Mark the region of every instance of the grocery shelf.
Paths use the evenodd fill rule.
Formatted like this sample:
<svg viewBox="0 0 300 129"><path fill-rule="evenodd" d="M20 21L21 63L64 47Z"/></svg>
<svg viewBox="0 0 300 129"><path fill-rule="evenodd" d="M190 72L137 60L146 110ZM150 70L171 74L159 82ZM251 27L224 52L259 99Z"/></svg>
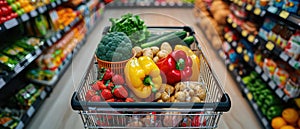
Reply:
<svg viewBox="0 0 300 129"><path fill-rule="evenodd" d="M21 24L22 23L27 21L31 18L33 18L39 15L40 14L42 14L47 11L53 9L62 4L62 0L56 0L56 1L46 5L41 6L32 11L28 13L26 13L16 18L14 18L5 22L0 25L0 33L2 33L16 26Z"/></svg>
<svg viewBox="0 0 300 129"><path fill-rule="evenodd" d="M223 50L219 50L218 52L220 57L225 61L225 64L227 68L230 73L230 74L234 79L239 86L240 89L242 93L245 97L245 98L251 107L252 109L255 113L260 122L263 126L266 129L272 129L270 123L260 110L258 106L255 101L254 102L253 96L249 91L248 89L242 80L242 77L238 75L235 68L229 68L232 67L230 62L227 58Z"/></svg>
<svg viewBox="0 0 300 129"><path fill-rule="evenodd" d="M181 8L193 8L194 6L195 5L191 3L179 2L162 2L154 1L156 2L150 1L140 1L136 0L136 1L127 2L115 1L110 3L105 6L108 8L119 8L126 7L124 8L132 7L136 7L134 8L141 7L157 7L161 8L165 7L168 8L172 7Z"/></svg>
<svg viewBox="0 0 300 129"><path fill-rule="evenodd" d="M300 62L295 60L295 59L288 55L278 46L273 42L265 40L259 36L258 37L260 41L261 45L262 46L267 50L274 54L276 56L281 58L279 59L281 59L286 62L293 68L297 70L300 70Z"/></svg>
<svg viewBox="0 0 300 129"><path fill-rule="evenodd" d="M249 11L258 16L264 17L266 13L272 14L285 20L291 23L292 23L297 26L300 27L300 16L296 15L297 14L290 13L286 11L279 8L273 6L269 6L263 9L259 8L253 7L253 5L249 4L246 3L241 0L228 0L231 2L241 7L247 9L245 10Z"/></svg>
<svg viewBox="0 0 300 129"><path fill-rule="evenodd" d="M257 45L259 43L259 39L258 36L253 35L248 33L247 31L242 29L239 25L236 25L238 24L234 22L233 19L228 17L226 20L228 24L230 24L232 28L233 28L238 31L238 33L244 38L248 40L246 41L248 41L254 45Z"/></svg>
<svg viewBox="0 0 300 129"><path fill-rule="evenodd" d="M262 79L262 80L266 82L266 83L270 88L282 101L286 102L290 99L292 99L287 95L285 94L283 90L276 85L276 84L269 75L264 72L261 67L256 64L253 60L246 60L243 58L243 61L248 64L251 68L255 69L255 70L259 75ZM230 38L224 38L226 39L228 44L230 44L233 49L234 47L234 49L238 54L242 54L244 53L239 53L235 44L237 44L237 42L236 41L232 41L228 40ZM244 57L246 56L242 56Z"/></svg>
<svg viewBox="0 0 300 129"><path fill-rule="evenodd" d="M51 46L57 41L61 39L70 29L71 28L81 20L77 17L74 21L63 29L53 34L50 38L46 39L43 41L41 41L45 43L44 44L38 48L33 52L27 55L23 60L19 62L12 72L9 73L8 76L2 77L0 77L0 89L4 86L12 79L21 72L39 56L42 54L42 51Z"/></svg>
<svg viewBox="0 0 300 129"><path fill-rule="evenodd" d="M45 87L41 93L32 104L28 109L28 110L23 113L22 117L21 117L19 122L15 129L22 129L28 125L31 119L36 112L40 107L48 95L50 94L51 90L49 87Z"/></svg>

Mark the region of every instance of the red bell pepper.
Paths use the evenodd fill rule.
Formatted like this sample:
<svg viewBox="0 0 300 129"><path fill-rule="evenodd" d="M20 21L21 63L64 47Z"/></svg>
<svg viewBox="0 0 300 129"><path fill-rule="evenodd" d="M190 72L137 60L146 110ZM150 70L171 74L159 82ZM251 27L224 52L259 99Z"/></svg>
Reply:
<svg viewBox="0 0 300 129"><path fill-rule="evenodd" d="M159 68L161 71L162 77L165 77L167 82L167 84L173 85L181 81L187 81L192 75L192 59L188 56L187 56L185 52L181 50L175 50L166 57L161 59L156 63Z"/></svg>

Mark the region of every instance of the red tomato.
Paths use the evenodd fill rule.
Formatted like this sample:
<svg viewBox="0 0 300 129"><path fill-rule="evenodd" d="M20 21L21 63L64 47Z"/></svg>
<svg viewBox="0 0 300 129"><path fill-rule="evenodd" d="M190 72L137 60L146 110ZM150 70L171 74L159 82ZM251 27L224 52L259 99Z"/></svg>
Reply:
<svg viewBox="0 0 300 129"><path fill-rule="evenodd" d="M2 11L2 16L4 16L8 15L9 10L8 9L7 7L3 6L0 8Z"/></svg>
<svg viewBox="0 0 300 129"><path fill-rule="evenodd" d="M3 23L7 20L6 18L2 16L1 18L0 16L0 20L2 24Z"/></svg>
<svg viewBox="0 0 300 129"><path fill-rule="evenodd" d="M11 15L9 15L13 18L17 18L18 16L18 14L16 13L11 13Z"/></svg>

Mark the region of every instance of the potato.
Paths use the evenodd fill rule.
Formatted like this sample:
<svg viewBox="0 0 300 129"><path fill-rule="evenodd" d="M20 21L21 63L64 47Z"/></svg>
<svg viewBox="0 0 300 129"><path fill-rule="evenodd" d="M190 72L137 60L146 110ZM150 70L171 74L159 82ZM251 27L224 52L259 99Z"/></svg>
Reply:
<svg viewBox="0 0 300 129"><path fill-rule="evenodd" d="M155 63L158 62L159 58L160 57L156 56L153 58L153 60Z"/></svg>
<svg viewBox="0 0 300 129"><path fill-rule="evenodd" d="M170 95L168 93L164 92L163 92L161 96L161 99L166 102L167 101L170 99Z"/></svg>
<svg viewBox="0 0 300 129"><path fill-rule="evenodd" d="M142 56L143 52L142 48L137 46L136 46L132 49L135 51L136 55L136 57L138 57Z"/></svg>
<svg viewBox="0 0 300 129"><path fill-rule="evenodd" d="M166 50L168 54L172 52L172 48L170 44L167 42L165 42L161 44L161 50Z"/></svg>
<svg viewBox="0 0 300 129"><path fill-rule="evenodd" d="M181 102L184 102L186 97L184 92L180 91L176 93L175 94L176 101L177 100Z"/></svg>
<svg viewBox="0 0 300 129"><path fill-rule="evenodd" d="M200 98L198 97L192 97L191 102L201 102Z"/></svg>
<svg viewBox="0 0 300 129"><path fill-rule="evenodd" d="M167 50L160 50L157 54L157 55L159 58L159 59L167 57L169 53L168 52Z"/></svg>
<svg viewBox="0 0 300 129"><path fill-rule="evenodd" d="M170 98L170 102L174 102L175 100L175 96L171 96Z"/></svg>
<svg viewBox="0 0 300 129"><path fill-rule="evenodd" d="M160 99L161 99L162 93L161 92L157 92L155 95L155 100Z"/></svg>
<svg viewBox="0 0 300 129"><path fill-rule="evenodd" d="M161 99L156 102L165 102Z"/></svg>
<svg viewBox="0 0 300 129"><path fill-rule="evenodd" d="M155 55L159 52L160 49L158 47L154 46L150 48L154 56Z"/></svg>
<svg viewBox="0 0 300 129"><path fill-rule="evenodd" d="M205 100L206 96L206 93L204 89L202 88L197 91L197 95L201 100Z"/></svg>
<svg viewBox="0 0 300 129"><path fill-rule="evenodd" d="M153 59L153 55L154 56L151 50L147 50L143 51L143 56L147 56L151 58L152 59Z"/></svg>
<svg viewBox="0 0 300 129"><path fill-rule="evenodd" d="M166 85L165 92L169 94L169 95L173 94L175 90L173 86L169 85Z"/></svg>

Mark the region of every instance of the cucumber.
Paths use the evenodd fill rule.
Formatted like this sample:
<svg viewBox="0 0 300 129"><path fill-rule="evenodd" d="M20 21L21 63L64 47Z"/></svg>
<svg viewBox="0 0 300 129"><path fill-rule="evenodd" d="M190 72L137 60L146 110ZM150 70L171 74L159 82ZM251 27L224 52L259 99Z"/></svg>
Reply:
<svg viewBox="0 0 300 129"><path fill-rule="evenodd" d="M159 46L164 42L169 42L171 44L175 43L179 43L182 42L183 39L187 36L187 32L185 31L178 31L171 33L165 36L158 38L155 40L141 44L141 48L145 48L155 46Z"/></svg>
<svg viewBox="0 0 300 129"><path fill-rule="evenodd" d="M189 46L195 41L194 36L187 36L189 37L185 37L183 40L185 44L186 43L187 46Z"/></svg>
<svg viewBox="0 0 300 129"><path fill-rule="evenodd" d="M150 42L162 37L166 36L172 33L175 33L173 32L167 32L159 35L157 34L152 34L147 40L147 42Z"/></svg>

